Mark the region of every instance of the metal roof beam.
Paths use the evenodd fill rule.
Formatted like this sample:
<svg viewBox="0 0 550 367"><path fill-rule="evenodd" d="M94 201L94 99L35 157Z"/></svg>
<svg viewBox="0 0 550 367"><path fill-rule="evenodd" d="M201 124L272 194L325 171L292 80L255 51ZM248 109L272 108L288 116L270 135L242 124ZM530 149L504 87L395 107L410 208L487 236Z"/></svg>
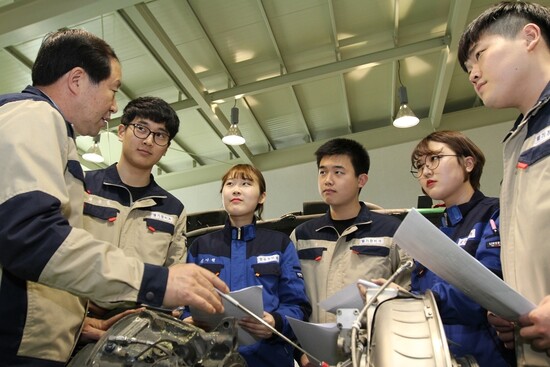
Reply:
<svg viewBox="0 0 550 367"><path fill-rule="evenodd" d="M299 71L238 86L215 92L209 94L209 99L216 100L230 98L240 94L252 95L275 89L284 87L290 85L295 85L309 81L321 79L331 75L347 72L359 67L371 64L380 64L394 61L411 56L423 54L440 50L446 47L450 40L448 36L442 36L415 43L380 51L365 55Z"/></svg>
<svg viewBox="0 0 550 367"><path fill-rule="evenodd" d="M24 0L12 2L12 4L0 7L0 49L13 45L17 45L42 36L57 29L73 24L77 24L119 9L137 4L143 0L73 0L69 1L63 0Z"/></svg>
<svg viewBox="0 0 550 367"><path fill-rule="evenodd" d="M207 44L210 51L215 57L218 63L222 68L224 72L227 76L229 80L233 85L237 84L233 76L225 64L218 51L214 45L210 36L207 32L203 25L200 21L196 13L188 1L182 2L189 12L193 14L197 25L200 30L202 35L208 42ZM255 120L256 124L259 128L263 135L264 140L268 142L272 147L274 146L257 120L255 116L251 113ZM245 99L241 100L245 104L249 111L251 111L250 107Z"/></svg>
<svg viewBox="0 0 550 367"><path fill-rule="evenodd" d="M331 29L331 38L334 45L335 53L335 57L336 61L341 61L341 55L336 22L334 14L334 9L333 0L328 0L328 10L330 19ZM349 106L345 80L343 73L339 77L340 92L343 97L343 104L342 108L345 116L345 122L349 133L353 133L353 129L352 125Z"/></svg>
<svg viewBox="0 0 550 367"><path fill-rule="evenodd" d="M263 5L262 0L257 0L258 7L268 34L272 45L276 53L282 70L282 74L288 73L285 62L275 37L270 23L266 13ZM304 115L303 110L297 97L294 89L290 85L291 98L295 105L300 117L298 123L302 126L306 133L309 142L313 140L310 128L305 119ZM267 140L271 146L271 147L275 149L275 146L271 140Z"/></svg>
<svg viewBox="0 0 550 367"><path fill-rule="evenodd" d="M447 48L441 51L440 61L438 69L438 73L430 106L429 118L435 131L439 128L444 108L451 82L453 73L457 62L457 53L460 36L466 26L471 2L470 0L453 0L450 7L449 18L447 24L446 33L451 40Z"/></svg>

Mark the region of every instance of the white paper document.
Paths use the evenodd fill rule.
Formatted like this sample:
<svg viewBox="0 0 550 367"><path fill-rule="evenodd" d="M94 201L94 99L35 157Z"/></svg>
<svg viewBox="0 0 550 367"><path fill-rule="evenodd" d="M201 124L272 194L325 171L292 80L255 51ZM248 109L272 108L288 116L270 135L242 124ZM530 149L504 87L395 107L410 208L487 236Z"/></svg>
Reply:
<svg viewBox="0 0 550 367"><path fill-rule="evenodd" d="M225 310L223 314L209 314L198 309L190 307L191 314L193 321L208 330L217 326L224 317L233 317L240 319L245 316L250 317L249 315L225 299L222 298L223 305ZM263 286L253 286L230 292L229 295L246 308L261 318L263 317L263 300L262 296ZM238 341L239 345L247 345L255 343L258 340L239 326L238 327Z"/></svg>
<svg viewBox="0 0 550 367"><path fill-rule="evenodd" d="M508 320L517 321L520 315L526 314L536 306L518 293L449 238L416 210L412 209L405 218L394 235L394 241L414 258L436 274L459 289L486 309Z"/></svg>
<svg viewBox="0 0 550 367"><path fill-rule="evenodd" d="M340 331L336 324L337 323L325 323L319 324L306 322L287 316L286 317L302 348L316 358L331 365L336 365L344 356L339 356L337 348L337 339Z"/></svg>
<svg viewBox="0 0 550 367"><path fill-rule="evenodd" d="M349 308L361 310L365 303L360 294L356 283L352 283L334 294L328 298L319 302L318 306L330 313L336 313L337 309L349 309Z"/></svg>

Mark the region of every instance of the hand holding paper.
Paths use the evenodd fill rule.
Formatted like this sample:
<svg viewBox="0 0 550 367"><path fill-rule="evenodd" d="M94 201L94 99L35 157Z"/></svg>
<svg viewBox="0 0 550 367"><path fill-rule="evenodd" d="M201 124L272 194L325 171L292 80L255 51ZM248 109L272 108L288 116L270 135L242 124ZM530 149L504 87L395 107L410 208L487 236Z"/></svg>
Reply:
<svg viewBox="0 0 550 367"><path fill-rule="evenodd" d="M194 308L190 309L194 323L208 327L213 328L218 325L221 320L226 317L236 317L238 320L249 315L244 312L224 298L222 298L223 305L225 310L224 314L208 314L198 309ZM251 286L253 287L244 288L240 290L230 292L229 295L237 302L241 304L251 311L260 318L263 317L263 309L262 286ZM259 339L248 332L239 326L238 329L238 341L240 345L247 345L255 343Z"/></svg>
<svg viewBox="0 0 550 367"><path fill-rule="evenodd" d="M413 257L440 277L444 279L486 309L508 320L517 321L520 315L526 314L536 306L511 288L493 273L465 251L458 246L441 231L413 208L407 215L394 235L394 240L399 246Z"/></svg>

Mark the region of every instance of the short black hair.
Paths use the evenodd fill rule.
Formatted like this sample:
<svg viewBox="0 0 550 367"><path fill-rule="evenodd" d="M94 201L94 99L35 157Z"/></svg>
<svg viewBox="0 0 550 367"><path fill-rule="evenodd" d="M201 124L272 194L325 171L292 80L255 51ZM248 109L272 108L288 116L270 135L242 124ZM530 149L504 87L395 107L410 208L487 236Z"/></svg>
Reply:
<svg viewBox="0 0 550 367"><path fill-rule="evenodd" d="M356 177L363 173L368 174L370 166L370 159L367 151L359 142L349 139L341 138L337 138L328 141L319 147L315 153L317 161L317 167L319 167L322 158L326 156L341 155L345 155L349 157L355 172Z"/></svg>
<svg viewBox="0 0 550 367"><path fill-rule="evenodd" d="M109 78L111 74L111 61L118 59L113 49L102 39L85 30L79 29L64 29L48 34L43 40L32 68L32 84L35 86L49 86L58 80L69 71L76 67L82 67L88 75L91 81L96 84Z"/></svg>
<svg viewBox="0 0 550 367"><path fill-rule="evenodd" d="M494 5L482 13L473 21L468 26L462 35L459 42L458 53L458 60L463 70L466 71L465 63L468 59L471 49L479 40L484 33L497 34L509 38L515 37L524 26L529 23L533 23L540 27L542 36L546 44L550 46L550 10L546 7L535 3L531 3L520 1L504 1Z"/></svg>
<svg viewBox="0 0 550 367"><path fill-rule="evenodd" d="M180 121L178 116L174 109L165 101L161 98L149 96L135 98L125 106L121 120L122 125L129 125L137 117L139 117L150 120L157 123L164 123L172 140L178 133Z"/></svg>

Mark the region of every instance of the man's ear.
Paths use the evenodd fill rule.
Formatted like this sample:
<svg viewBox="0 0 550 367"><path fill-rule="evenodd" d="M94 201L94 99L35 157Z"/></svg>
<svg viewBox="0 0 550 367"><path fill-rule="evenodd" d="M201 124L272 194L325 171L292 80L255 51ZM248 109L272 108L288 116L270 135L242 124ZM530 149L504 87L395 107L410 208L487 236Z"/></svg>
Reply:
<svg viewBox="0 0 550 367"><path fill-rule="evenodd" d="M537 25L533 23L529 23L524 26L522 30L522 34L525 39L527 43L527 49L528 51L532 51L541 41L541 36L542 38L540 27Z"/></svg>
<svg viewBox="0 0 550 367"><path fill-rule="evenodd" d="M358 176L358 187L361 188L365 186L368 180L368 175L364 173L363 173Z"/></svg>
<svg viewBox="0 0 550 367"><path fill-rule="evenodd" d="M120 123L118 126L117 134L119 141L122 141L127 128L129 127Z"/></svg>
<svg viewBox="0 0 550 367"><path fill-rule="evenodd" d="M68 72L67 81L68 87L72 94L76 95L81 93L81 92L84 87L84 79L86 76L85 70L80 67L75 67Z"/></svg>

